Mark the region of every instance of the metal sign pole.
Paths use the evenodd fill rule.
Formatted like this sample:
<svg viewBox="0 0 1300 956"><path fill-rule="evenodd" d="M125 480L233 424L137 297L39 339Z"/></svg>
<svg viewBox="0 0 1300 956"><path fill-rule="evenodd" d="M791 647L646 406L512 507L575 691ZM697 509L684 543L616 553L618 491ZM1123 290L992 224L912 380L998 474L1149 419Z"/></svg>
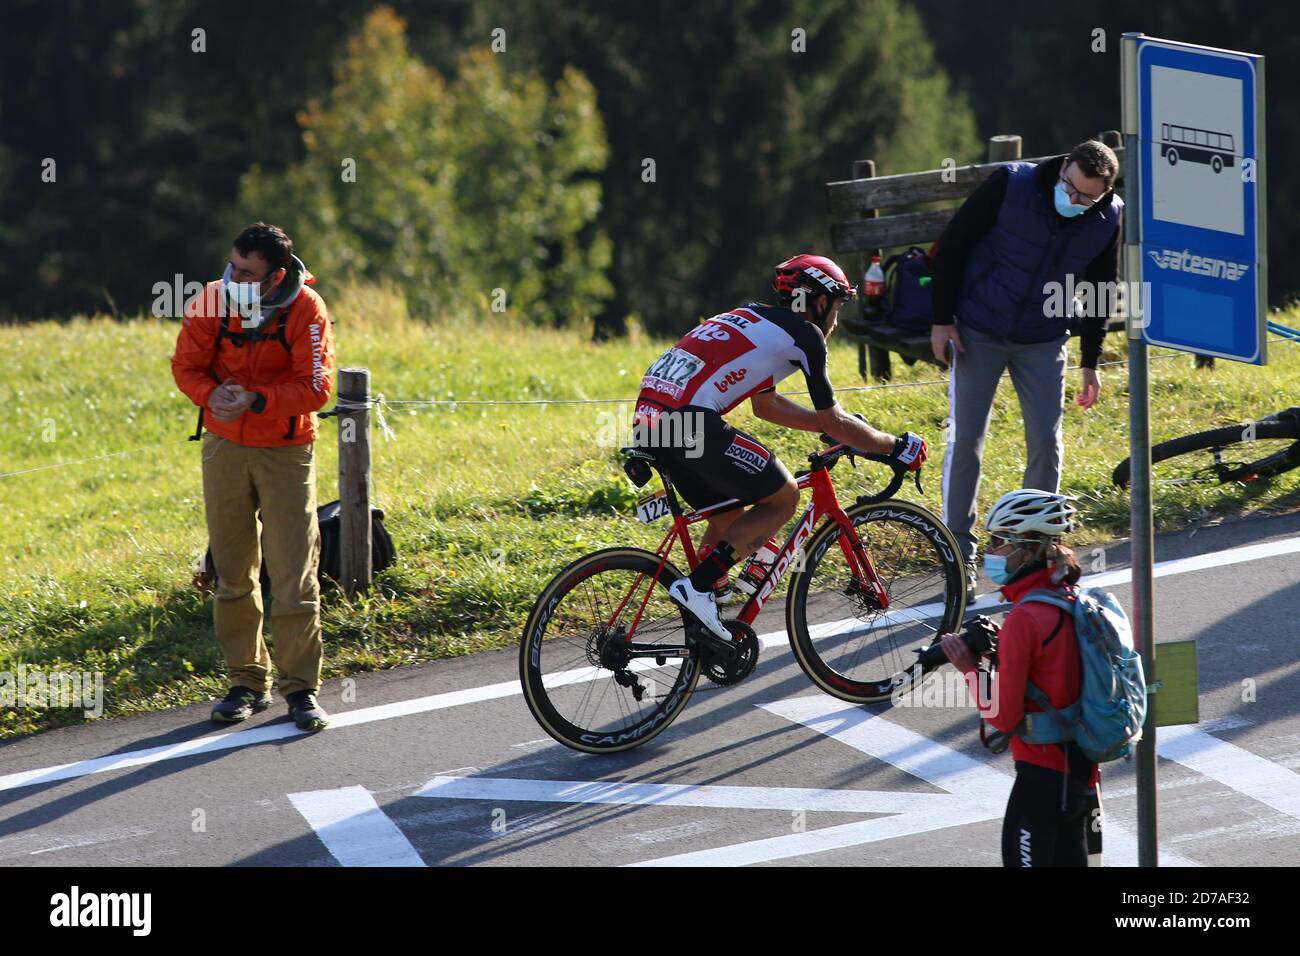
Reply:
<svg viewBox="0 0 1300 956"><path fill-rule="evenodd" d="M1130 430L1133 625L1135 641L1141 652L1145 679L1149 686L1156 683L1156 651L1153 621L1153 574L1154 554L1150 458L1148 348L1142 334L1150 304L1140 292L1130 292L1127 320ZM1140 150L1144 148L1139 135L1137 93L1137 47L1141 33L1123 34L1121 63L1122 123L1125 149L1123 161L1127 203L1124 218L1124 257L1126 277L1130 290L1141 290L1141 207ZM1139 867L1158 866L1156 760L1156 695L1149 696L1145 726L1137 750L1138 846Z"/></svg>

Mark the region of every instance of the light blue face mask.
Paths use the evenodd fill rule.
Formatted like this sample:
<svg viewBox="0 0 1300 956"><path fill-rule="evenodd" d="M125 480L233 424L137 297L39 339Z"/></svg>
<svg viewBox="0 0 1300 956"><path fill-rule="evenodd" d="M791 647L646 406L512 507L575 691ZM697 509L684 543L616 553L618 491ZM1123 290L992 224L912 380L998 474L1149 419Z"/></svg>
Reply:
<svg viewBox="0 0 1300 956"><path fill-rule="evenodd" d="M1013 575L1007 568L1007 556L985 553L984 558L984 570L990 580L999 585L1008 583Z"/></svg>
<svg viewBox="0 0 1300 956"><path fill-rule="evenodd" d="M1058 181L1054 191L1054 203L1056 211L1062 216L1071 218L1083 214L1090 207L1075 205L1070 201L1068 193L1063 182Z"/></svg>
<svg viewBox="0 0 1300 956"><path fill-rule="evenodd" d="M233 267L228 263L223 276L222 283L227 298L235 313L241 316L241 327L246 328L255 328L261 324L264 318L261 308L261 297L260 283L253 282L241 283L231 281Z"/></svg>

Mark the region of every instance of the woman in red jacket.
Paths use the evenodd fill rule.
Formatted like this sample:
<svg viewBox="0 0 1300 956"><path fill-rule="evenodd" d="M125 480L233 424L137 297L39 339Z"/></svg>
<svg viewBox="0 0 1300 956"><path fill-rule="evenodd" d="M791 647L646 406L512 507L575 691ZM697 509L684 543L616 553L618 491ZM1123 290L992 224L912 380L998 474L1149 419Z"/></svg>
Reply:
<svg viewBox="0 0 1300 956"><path fill-rule="evenodd" d="M1073 529L1076 510L1067 496L1034 489L1024 489L1003 495L993 506L985 524L991 538L985 554L985 572L1013 605L997 637L997 668L990 696L977 694L977 661L959 635L943 635L942 645L950 661L966 674L983 719L1004 736L1010 734L1016 774L1003 825L1002 852L1005 867L1084 866L1100 860L1101 826L1098 770L1074 744L1030 744L1013 735L1027 711L1039 711L1038 705L1026 700L1025 687L1030 680L1045 692L1055 708L1066 708L1079 698L1082 683L1081 660L1072 618L1058 608L1021 599L1033 590L1068 588L1078 581L1081 570L1071 550L1063 545L1061 536Z"/></svg>

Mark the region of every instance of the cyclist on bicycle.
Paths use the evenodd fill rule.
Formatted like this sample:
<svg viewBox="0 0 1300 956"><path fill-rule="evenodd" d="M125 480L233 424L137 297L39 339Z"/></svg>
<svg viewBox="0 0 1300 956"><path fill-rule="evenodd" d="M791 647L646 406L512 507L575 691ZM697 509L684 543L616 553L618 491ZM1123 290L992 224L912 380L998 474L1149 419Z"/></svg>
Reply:
<svg viewBox="0 0 1300 956"><path fill-rule="evenodd" d="M740 559L752 553L791 518L798 504L799 490L787 467L758 440L726 423L722 417L747 398L755 416L787 427L824 434L863 451L889 455L910 469L919 469L927 458L927 443L910 431L900 437L881 432L837 404L828 376L826 341L836 327L839 308L857 293L839 266L827 257L801 254L776 265L773 284L778 305L750 303L715 316L697 326L652 364L643 378L633 423L634 443L655 455L687 504L699 509L734 497L744 506L712 516L701 541L701 563L691 575L670 585L670 598L697 618L711 634L725 641L732 638L718 616L713 587ZM814 408L809 409L777 394L774 386L798 368L804 375Z"/></svg>
<svg viewBox="0 0 1300 956"><path fill-rule="evenodd" d="M1026 700L1026 686L1031 680L1058 709L1077 701L1082 687L1081 660L1073 618L1052 605L1021 600L1032 591L1073 586L1082 572L1072 551L1062 543L1062 536L1073 528L1076 510L1067 496L1035 489L1023 489L1003 495L990 510L985 526L991 537L985 553L985 571L1013 606L998 634L996 677L991 701L983 699L975 682L977 663L966 643L955 633L940 638L947 657L966 677L979 701L982 718L998 732L993 738L1003 747L1008 733L1016 773L1002 829L1002 862L1009 867L1086 866L1101 853L1101 820L1098 765L1091 763L1075 743L1030 744L1013 735L1027 711L1042 711L1039 705Z"/></svg>

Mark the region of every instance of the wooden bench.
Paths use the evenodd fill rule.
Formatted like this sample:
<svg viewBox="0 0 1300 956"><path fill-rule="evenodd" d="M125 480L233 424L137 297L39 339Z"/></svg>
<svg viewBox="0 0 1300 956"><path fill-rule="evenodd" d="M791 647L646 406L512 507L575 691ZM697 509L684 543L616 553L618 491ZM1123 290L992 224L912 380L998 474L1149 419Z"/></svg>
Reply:
<svg viewBox="0 0 1300 956"><path fill-rule="evenodd" d="M965 200L994 170L1021 158L1021 136L1000 134L989 139L988 163L876 177L874 160L855 161L850 180L826 183L826 199L830 216L832 246L835 253L859 253L856 279L860 279L873 254L885 259L882 249L915 245L927 247L939 237L961 203L937 209L906 210L882 216L881 210L949 200ZM929 334L911 334L880 320L868 321L856 316L853 322L841 322L842 329L859 345L859 373L866 379L869 358L871 375L879 381L891 378L891 352L897 352L908 366L920 360L939 366L931 351ZM1103 132L1097 137L1112 147L1123 162L1122 137L1114 130ZM1108 322L1107 331L1123 330L1125 320L1115 317ZM1059 158L1064 153L1025 160L1040 163ZM1122 178L1116 184L1116 192L1123 197ZM1077 323L1072 323L1071 334L1077 334Z"/></svg>

